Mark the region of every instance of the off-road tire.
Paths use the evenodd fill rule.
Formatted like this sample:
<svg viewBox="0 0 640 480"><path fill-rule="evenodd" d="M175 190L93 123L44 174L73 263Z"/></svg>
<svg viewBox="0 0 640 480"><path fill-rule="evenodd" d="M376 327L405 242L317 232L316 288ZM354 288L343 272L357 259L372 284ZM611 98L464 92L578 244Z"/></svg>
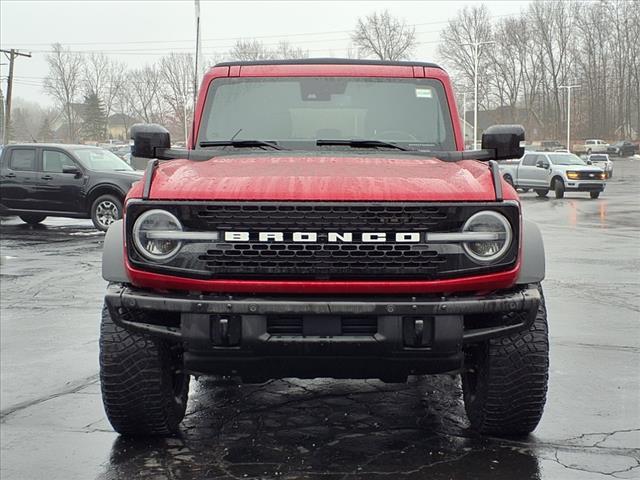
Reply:
<svg viewBox="0 0 640 480"><path fill-rule="evenodd" d="M549 356L548 330L544 298L543 296L535 320L529 329L510 335L465 347L465 367L462 374L462 382L465 407L472 428L483 434L499 436L513 436L526 435L535 429L541 418L546 400L548 378Z"/></svg>
<svg viewBox="0 0 640 480"><path fill-rule="evenodd" d="M565 191L565 187L564 183L562 179L556 178L554 182L554 187L555 197L556 199L560 199L564 198Z"/></svg>
<svg viewBox="0 0 640 480"><path fill-rule="evenodd" d="M187 404L190 376L183 371L181 352L177 346L161 340L126 330L114 323L106 306L103 307L100 337L100 376L103 404L108 418L115 431L123 435L140 436L167 436L175 433L184 416Z"/></svg>
<svg viewBox="0 0 640 480"><path fill-rule="evenodd" d="M542 198L547 197L549 190L547 189L536 189L534 190L538 196Z"/></svg>
<svg viewBox="0 0 640 480"><path fill-rule="evenodd" d="M90 212L91 218L95 228L101 231L106 231L111 224L119 219L121 219L123 214L123 208L122 201L114 195L108 194L100 196L93 201ZM108 207L109 209L113 209L113 214L109 220L105 215L101 215L100 207Z"/></svg>
<svg viewBox="0 0 640 480"><path fill-rule="evenodd" d="M30 225L36 225L40 223L45 220L46 216L47 215L30 214L26 214L24 215L20 215L20 219L26 223Z"/></svg>
<svg viewBox="0 0 640 480"><path fill-rule="evenodd" d="M601 192L597 191L592 191L594 192L590 192L590 198L593 199L597 199L599 196Z"/></svg>

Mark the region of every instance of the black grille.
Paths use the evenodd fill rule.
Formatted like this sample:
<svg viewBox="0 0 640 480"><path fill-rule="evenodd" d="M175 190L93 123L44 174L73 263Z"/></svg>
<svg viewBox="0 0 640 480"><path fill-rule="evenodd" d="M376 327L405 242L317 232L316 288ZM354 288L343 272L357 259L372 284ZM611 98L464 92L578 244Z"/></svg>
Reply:
<svg viewBox="0 0 640 480"><path fill-rule="evenodd" d="M440 266L447 263L447 257L434 251L411 245L387 245L353 244L349 245L333 244L307 244L289 243L279 244L247 243L249 244L218 245L199 258L210 271L238 275L256 272L267 272L271 274L285 274L312 275L318 278L325 276L329 278L336 276L355 277L370 275L376 273L397 276L420 272L426 275L437 271Z"/></svg>
<svg viewBox="0 0 640 480"><path fill-rule="evenodd" d="M313 334L325 336L330 335L355 336L371 336L376 334L378 330L376 316L346 316L326 318L322 316L310 317L297 316L271 316L267 317L267 333L272 335L289 336L301 336L305 334L305 331ZM335 323L335 329L330 325L323 325L329 323ZM332 322L330 320L336 320Z"/></svg>
<svg viewBox="0 0 640 480"><path fill-rule="evenodd" d="M131 263L147 269L187 276L228 279L239 278L317 279L432 279L499 270L514 265L517 253L519 211L516 205L471 203L463 204L310 202L179 202L164 205L159 202L128 205L127 218L129 233L137 215L147 208L166 208L175 213L187 231L252 232L248 242L215 241L186 244L179 255L165 264L155 266L145 261L128 242ZM489 266L479 265L466 257L460 244L401 243L393 241L395 233L418 232L423 237L426 232L459 232L465 222L473 213L486 208L502 211L511 222L515 240L513 246L499 263ZM361 234L367 232L385 233L392 240L382 243L361 242ZM284 232L284 241L258 242L257 232ZM316 242L293 242L291 232L317 232ZM352 242L328 242L328 232L352 232Z"/></svg>
<svg viewBox="0 0 640 480"><path fill-rule="evenodd" d="M412 205L322 204L283 204L244 204L228 205L224 204L196 206L192 207L189 212L190 223L195 227L217 230L248 228L252 230L274 230L283 229L288 230L305 229L363 231L374 229L378 231L396 231L400 229L407 231L440 229L453 221L452 215L456 208Z"/></svg>
<svg viewBox="0 0 640 480"><path fill-rule="evenodd" d="M448 259L436 251L419 245L338 243L332 244L326 243L326 231L346 231L353 232L442 231L458 225L455 208L419 205L315 204L283 204L205 205L192 208L188 213L192 228L222 231L230 230L271 231L320 231L318 243L264 243L252 242L232 244L224 243L214 245L199 257L209 271L236 276L264 273L281 276L311 276L317 279L344 278L359 278L377 275L400 277L434 274Z"/></svg>

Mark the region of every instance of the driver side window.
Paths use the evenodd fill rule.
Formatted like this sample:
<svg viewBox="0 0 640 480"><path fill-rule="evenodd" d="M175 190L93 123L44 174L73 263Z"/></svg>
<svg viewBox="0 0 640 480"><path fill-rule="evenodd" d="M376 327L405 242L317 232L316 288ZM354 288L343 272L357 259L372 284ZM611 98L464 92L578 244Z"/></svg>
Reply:
<svg viewBox="0 0 640 480"><path fill-rule="evenodd" d="M535 166L537 159L542 157L540 155L530 154L531 155L527 155L524 157L522 165L525 166Z"/></svg>
<svg viewBox="0 0 640 480"><path fill-rule="evenodd" d="M44 149L43 152L43 171L53 173L63 173L63 167L70 166L76 166L75 162L67 155L62 152L52 150L48 150Z"/></svg>

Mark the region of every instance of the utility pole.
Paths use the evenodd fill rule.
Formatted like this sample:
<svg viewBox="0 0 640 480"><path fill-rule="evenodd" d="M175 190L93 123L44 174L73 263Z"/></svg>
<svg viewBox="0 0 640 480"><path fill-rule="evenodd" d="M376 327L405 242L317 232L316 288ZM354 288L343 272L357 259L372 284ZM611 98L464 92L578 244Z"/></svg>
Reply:
<svg viewBox="0 0 640 480"><path fill-rule="evenodd" d="M194 89L193 98L193 107L195 113L195 107L197 99L198 86L199 74L199 58L201 50L200 33L200 0L195 0L196 30L196 35L195 56L194 79L193 91Z"/></svg>
<svg viewBox="0 0 640 480"><path fill-rule="evenodd" d="M463 150L466 150L466 123L467 125L466 118L466 109L467 99L466 101L467 91L463 92Z"/></svg>
<svg viewBox="0 0 640 480"><path fill-rule="evenodd" d="M9 60L9 71L7 83L7 91L5 113L3 144L6 145L9 143L9 135L10 125L11 109L12 93L13 73L14 61L18 56L31 57L31 53L22 53L14 49L6 50L0 48L0 52L4 53Z"/></svg>
<svg viewBox="0 0 640 480"><path fill-rule="evenodd" d="M566 147L567 151L571 151L570 143L571 111L571 90L575 88L580 88L580 85L562 85L557 88L568 90L567 91L567 118Z"/></svg>
<svg viewBox="0 0 640 480"><path fill-rule="evenodd" d="M493 41L482 41L478 42L473 42L461 44L461 46L472 46L474 51L474 141L473 146L474 150L477 149L477 126L478 104L478 68L480 48L481 45L492 44L496 43Z"/></svg>

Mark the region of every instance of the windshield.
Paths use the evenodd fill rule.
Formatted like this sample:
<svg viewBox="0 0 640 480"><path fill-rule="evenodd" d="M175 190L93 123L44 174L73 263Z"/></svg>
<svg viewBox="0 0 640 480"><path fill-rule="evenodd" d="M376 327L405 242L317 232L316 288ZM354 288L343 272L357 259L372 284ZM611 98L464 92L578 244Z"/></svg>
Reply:
<svg viewBox="0 0 640 480"><path fill-rule="evenodd" d="M78 148L72 150L82 165L89 170L100 171L133 171L133 168L116 155L109 151L101 148Z"/></svg>
<svg viewBox="0 0 640 480"><path fill-rule="evenodd" d="M589 158L590 161L597 161L595 162L602 161L606 161L608 160L606 156L602 155L591 155Z"/></svg>
<svg viewBox="0 0 640 480"><path fill-rule="evenodd" d="M443 86L439 81L427 79L321 77L286 78L251 78L217 79L209 91L197 143L234 140L258 140L285 143L289 149L298 142L309 144L318 140L330 140L367 139L404 144L413 148L429 150L456 150L450 114Z"/></svg>
<svg viewBox="0 0 640 480"><path fill-rule="evenodd" d="M554 155L550 157L553 164L558 165L587 165L582 159L577 156L573 154L566 154L564 155Z"/></svg>

